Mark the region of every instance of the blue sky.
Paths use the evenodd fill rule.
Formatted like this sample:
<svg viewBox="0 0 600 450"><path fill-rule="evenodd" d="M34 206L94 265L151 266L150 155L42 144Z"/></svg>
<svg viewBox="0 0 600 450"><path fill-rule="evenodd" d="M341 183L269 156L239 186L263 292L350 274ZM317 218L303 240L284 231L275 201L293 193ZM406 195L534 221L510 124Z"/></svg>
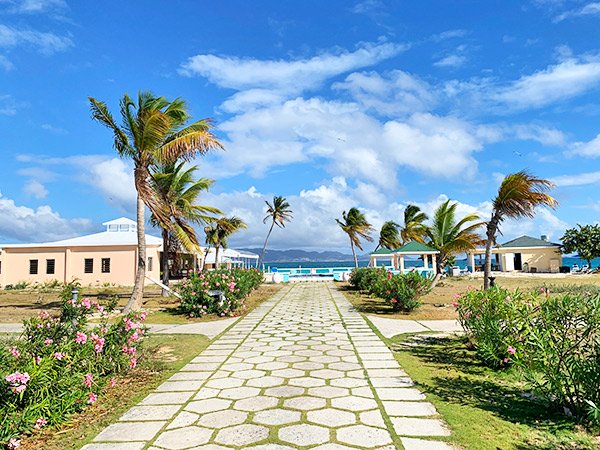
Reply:
<svg viewBox="0 0 600 450"><path fill-rule="evenodd" d="M123 215L133 217L135 196L129 162L118 159L111 145L111 133L89 119L88 95L106 101L115 113L120 95L147 89L170 98L185 97L195 118L212 117L227 151L196 160L200 175L218 180L203 201L246 219L250 227L231 241L233 245L259 246L267 230L262 221L265 200L275 194L287 196L296 218L285 230L273 233L272 248L346 249L346 239L332 220L352 206L359 206L376 227L388 219L400 220L405 204L416 203L429 213L446 197L460 202L460 211L489 215L491 199L503 175L525 168L556 183L554 194L561 203L556 211L540 210L533 221L506 222L502 231L506 239L523 234L547 234L557 241L567 226L596 222L600 209L600 44L597 33L600 17L600 3L569 0L414 2L376 0L283 2L279 1L145 2L41 0L0 0L0 117L2 168L0 184L0 242L46 241L99 230L102 222Z"/></svg>

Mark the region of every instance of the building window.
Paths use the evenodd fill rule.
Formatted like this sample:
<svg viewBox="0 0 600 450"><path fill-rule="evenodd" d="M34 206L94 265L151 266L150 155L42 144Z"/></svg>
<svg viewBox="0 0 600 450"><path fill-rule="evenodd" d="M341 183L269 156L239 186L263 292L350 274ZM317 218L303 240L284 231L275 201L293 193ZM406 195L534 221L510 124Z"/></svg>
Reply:
<svg viewBox="0 0 600 450"><path fill-rule="evenodd" d="M130 231L129 230L129 225L127 224L123 224L119 225L119 231L124 232Z"/></svg>
<svg viewBox="0 0 600 450"><path fill-rule="evenodd" d="M102 258L101 261L101 272L104 273L110 273L110 258Z"/></svg>
<svg viewBox="0 0 600 450"><path fill-rule="evenodd" d="M36 259L34 260L29 260L29 273L32 275L37 275L38 273L38 260Z"/></svg>
<svg viewBox="0 0 600 450"><path fill-rule="evenodd" d="M151 272L153 269L153 259L152 257L148 257L148 265L147 270Z"/></svg>
<svg viewBox="0 0 600 450"><path fill-rule="evenodd" d="M84 259L84 273L93 273L93 259L91 258L89 258Z"/></svg>
<svg viewBox="0 0 600 450"><path fill-rule="evenodd" d="M55 259L47 259L46 262L46 274L54 274L55 272Z"/></svg>
<svg viewBox="0 0 600 450"><path fill-rule="evenodd" d="M111 225L108 225L108 231L111 232L117 232L118 230L118 225L114 225L115 224Z"/></svg>

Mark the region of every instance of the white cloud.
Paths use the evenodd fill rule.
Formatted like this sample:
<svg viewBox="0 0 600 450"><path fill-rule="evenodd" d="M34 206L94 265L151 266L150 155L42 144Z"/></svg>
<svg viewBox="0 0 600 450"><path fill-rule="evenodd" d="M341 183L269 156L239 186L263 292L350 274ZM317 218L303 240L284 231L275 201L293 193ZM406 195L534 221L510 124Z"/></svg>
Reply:
<svg viewBox="0 0 600 450"><path fill-rule="evenodd" d="M463 55L457 54L450 54L433 63L433 65L437 67L446 67L457 68L463 66L467 61L467 57Z"/></svg>
<svg viewBox="0 0 600 450"><path fill-rule="evenodd" d="M564 12L558 15L554 18L554 22L560 22L566 19L585 16L593 16L600 15L600 2L592 2L587 4L582 7Z"/></svg>
<svg viewBox="0 0 600 450"><path fill-rule="evenodd" d="M431 39L435 42L439 42L451 39L463 37L467 36L469 33L469 31L464 29L452 29L433 35Z"/></svg>
<svg viewBox="0 0 600 450"><path fill-rule="evenodd" d="M526 75L506 87L498 89L491 97L498 103L508 105L517 109L534 108L542 107L558 101L569 99L597 87L600 83L600 61L594 60L573 59L566 60L530 75Z"/></svg>
<svg viewBox="0 0 600 450"><path fill-rule="evenodd" d="M350 10L352 12L356 14L367 14L378 11L384 8L384 3L380 0L364 0L356 3Z"/></svg>
<svg viewBox="0 0 600 450"><path fill-rule="evenodd" d="M32 14L43 13L54 10L62 10L67 8L67 4L65 0L8 0L9 8L9 12L24 14Z"/></svg>
<svg viewBox="0 0 600 450"><path fill-rule="evenodd" d="M62 217L49 206L41 206L35 209L15 204L14 200L4 197L0 192L0 236L3 241L32 242L39 242L57 240L72 237L82 233L92 231L93 223L87 219L67 219Z"/></svg>
<svg viewBox="0 0 600 450"><path fill-rule="evenodd" d="M567 140L565 134L561 131L557 129L535 124L521 124L519 125L510 126L508 131L514 133L514 136L520 140L532 140L540 143L546 146L564 146Z"/></svg>
<svg viewBox="0 0 600 450"><path fill-rule="evenodd" d="M63 36L59 36L53 33L30 30L19 29L0 24L0 47L11 48L19 46L24 46L33 47L42 54L49 55L57 52L64 51L73 46L73 42L69 37Z"/></svg>
<svg viewBox="0 0 600 450"><path fill-rule="evenodd" d="M555 183L559 187L575 186L579 186L600 183L600 171L595 172L590 172L571 175L563 175L552 178L551 181Z"/></svg>
<svg viewBox="0 0 600 450"><path fill-rule="evenodd" d="M52 125L45 123L41 125L42 129L49 132L53 134L62 135L68 134L67 130L64 129L59 127L56 127Z"/></svg>
<svg viewBox="0 0 600 450"><path fill-rule="evenodd" d="M87 171L88 175L85 178L87 182L102 192L109 203L124 212L131 214L135 212L136 202L136 192L134 184L133 173L133 168L120 159L116 158L112 158L92 164L81 168Z"/></svg>
<svg viewBox="0 0 600 450"><path fill-rule="evenodd" d="M569 153L573 155L578 155L582 156L595 158L596 157L600 157L600 133L595 138L590 141L586 142L576 142L572 144Z"/></svg>
<svg viewBox="0 0 600 450"><path fill-rule="evenodd" d="M43 184L36 180L29 180L25 185L23 189L26 195L34 197L38 199L43 199L48 195L48 191Z"/></svg>
<svg viewBox="0 0 600 450"><path fill-rule="evenodd" d="M9 59L2 55L0 55L0 69L5 70L3 71L8 72L14 69L14 65Z"/></svg>
<svg viewBox="0 0 600 450"><path fill-rule="evenodd" d="M15 100L11 95L0 95L0 115L12 116L17 114L18 110L24 105Z"/></svg>
<svg viewBox="0 0 600 450"><path fill-rule="evenodd" d="M326 79L354 70L370 66L394 56L406 49L406 46L392 43L364 43L352 52L346 50L326 53L306 59L297 59L292 61L280 60L261 60L250 58L241 58L234 56L220 56L209 54L197 55L189 58L180 68L180 74L188 76L201 75L218 86L240 90L245 89L269 89L289 93L299 93L305 90L319 87Z"/></svg>

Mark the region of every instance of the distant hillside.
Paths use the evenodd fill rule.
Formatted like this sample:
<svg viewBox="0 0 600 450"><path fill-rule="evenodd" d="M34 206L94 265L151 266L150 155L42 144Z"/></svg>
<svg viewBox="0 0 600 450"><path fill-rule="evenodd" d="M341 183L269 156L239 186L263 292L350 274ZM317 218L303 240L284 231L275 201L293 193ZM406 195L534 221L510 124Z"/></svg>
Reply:
<svg viewBox="0 0 600 450"><path fill-rule="evenodd" d="M352 261L353 258L351 254L346 254L335 251L324 251L320 252L314 251L308 251L296 249L284 250L274 250L266 249L264 263L297 262L324 262L347 261ZM260 256L262 249L258 248L246 248L238 250L253 252ZM359 256L359 260L368 259L368 255L366 256Z"/></svg>

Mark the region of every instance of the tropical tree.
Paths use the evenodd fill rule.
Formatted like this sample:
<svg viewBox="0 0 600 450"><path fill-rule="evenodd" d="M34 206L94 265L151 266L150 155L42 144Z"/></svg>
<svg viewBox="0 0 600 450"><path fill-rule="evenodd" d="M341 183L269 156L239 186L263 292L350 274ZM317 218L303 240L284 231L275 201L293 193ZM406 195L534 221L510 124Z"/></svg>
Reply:
<svg viewBox="0 0 600 450"><path fill-rule="evenodd" d="M198 198L202 192L208 190L215 181L205 178L193 179L198 166L185 168L185 162L176 163L172 162L155 166L151 170L152 178L151 183L155 194L167 211L169 221L165 223L161 222L161 218L152 213L150 222L162 229L163 249L161 265L163 269L162 283L168 287L169 281L169 256L172 251L177 252L180 246L189 253L196 254L199 250L199 244L194 225L208 222L213 219L213 214L223 214L216 208L197 204ZM163 288L163 295L168 295L168 291Z"/></svg>
<svg viewBox="0 0 600 450"><path fill-rule="evenodd" d="M548 180L538 178L526 171L520 171L506 176L500 186L497 194L493 201L493 206L491 218L486 227L486 239L484 274L484 289L488 289L490 284L489 277L491 273L491 247L496 244L496 236L502 221L506 218L516 219L525 217L534 218L536 207L541 206L556 207L558 202L546 192L555 185Z"/></svg>
<svg viewBox="0 0 600 450"><path fill-rule="evenodd" d="M206 228L205 227L207 245L212 245L215 249L215 268L219 269L220 263L219 258L220 248L226 249L228 245L228 238L237 231L247 228L247 224L240 218L235 216L231 217L223 217L212 220L212 225ZM207 250L207 256L208 254L208 248Z"/></svg>
<svg viewBox="0 0 600 450"><path fill-rule="evenodd" d="M401 228L400 234L403 245L411 241L415 241L420 243L424 243L427 227L425 223L428 219L427 214L421 211L419 207L410 203L404 210L404 224Z"/></svg>
<svg viewBox="0 0 600 450"><path fill-rule="evenodd" d="M370 242L374 241L371 234L374 230L371 224L366 219L363 213L353 206L348 212L344 211L342 215L342 220L336 219L336 221L343 231L348 234L349 240L350 238L351 247L356 268L358 268L358 263L355 246L361 250L363 250L360 239L362 238Z"/></svg>
<svg viewBox="0 0 600 450"><path fill-rule="evenodd" d="M272 204L265 200L267 207L267 214L263 220L264 225L270 220L271 224L266 238L258 264L259 268L263 260L267 245L268 240L275 224L276 225L281 228L285 228L285 222L289 221L293 218L292 211L289 204L284 196L274 196Z"/></svg>
<svg viewBox="0 0 600 450"><path fill-rule="evenodd" d="M385 221L380 230L378 244L374 251L377 251L380 247L388 249L395 249L401 246L400 230L400 225L393 221Z"/></svg>
<svg viewBox="0 0 600 450"><path fill-rule="evenodd" d="M596 258L600 257L600 225L580 225L578 224L576 228L567 229L561 239L562 243L561 249L563 253L572 253L577 252L579 257L587 261L588 267L592 270L592 260Z"/></svg>
<svg viewBox="0 0 600 450"><path fill-rule="evenodd" d="M132 294L125 308L126 312L141 307L146 269L145 219L145 205L158 218L165 223L169 222L169 215L152 188L150 168L153 164L176 161L181 158L188 160L198 154L203 154L212 149L223 148L211 131L211 122L207 119L197 121L189 124L189 116L185 102L181 98L170 101L163 97L157 97L149 92L140 92L136 102L126 93L120 101L121 124L117 123L105 103L89 96L92 119L101 123L113 132L113 145L120 157L132 160L134 165L134 181L137 194L137 223L138 255L136 276Z"/></svg>
<svg viewBox="0 0 600 450"><path fill-rule="evenodd" d="M468 214L459 220L456 216L456 210L458 203L447 200L438 207L434 213L432 225L426 228L427 244L440 252L437 257L436 264L436 275L432 287L438 282L446 265L458 254L472 250L483 241L477 230L484 225L477 214Z"/></svg>

